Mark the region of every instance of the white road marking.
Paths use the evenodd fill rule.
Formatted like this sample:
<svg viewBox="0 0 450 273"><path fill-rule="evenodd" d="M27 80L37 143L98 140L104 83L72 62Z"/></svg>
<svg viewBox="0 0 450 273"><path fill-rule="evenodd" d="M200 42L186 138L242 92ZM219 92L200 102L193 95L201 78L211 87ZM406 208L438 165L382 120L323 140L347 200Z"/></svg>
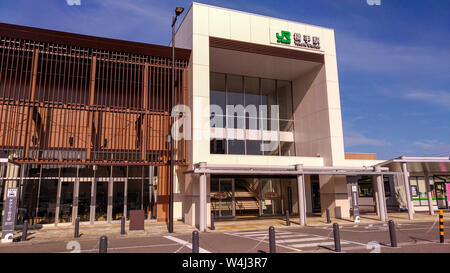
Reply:
<svg viewBox="0 0 450 273"><path fill-rule="evenodd" d="M329 240L329 238L321 237L310 237L306 238L300 238L294 239L278 240L275 242L280 243L288 243L301 242L312 241Z"/></svg>
<svg viewBox="0 0 450 273"><path fill-rule="evenodd" d="M311 236L308 234L293 234L291 235L284 235L276 236L276 239L290 238L295 237L300 237ZM261 237L257 237L260 239L264 238L263 236Z"/></svg>
<svg viewBox="0 0 450 273"><path fill-rule="evenodd" d="M323 246L334 245L334 242L322 242L320 243L312 243L298 244L291 245L289 246L299 248L308 247L314 247ZM347 242L341 242L341 245L346 244L350 244Z"/></svg>
<svg viewBox="0 0 450 273"><path fill-rule="evenodd" d="M174 241L191 249L192 249L192 244L187 241L171 236L164 236L164 238ZM199 252L202 253L212 253L200 247L199 248Z"/></svg>
<svg viewBox="0 0 450 273"><path fill-rule="evenodd" d="M232 234L236 234L241 235L254 234L265 234L269 232L265 231L253 231L251 232L237 232Z"/></svg>
<svg viewBox="0 0 450 273"><path fill-rule="evenodd" d="M244 238L257 241L260 242L262 242L262 240L258 240L257 238L253 237L248 237L233 233L224 233L224 234L237 237L242 238ZM288 246L283 245L279 245L284 248L285 248L299 252L303 251L295 248L292 248ZM266 243L267 243L267 241L263 241Z"/></svg>
<svg viewBox="0 0 450 273"><path fill-rule="evenodd" d="M266 235L268 236L268 232L264 232L266 233L258 234L250 234L246 236L251 237L255 236L255 237L259 236ZM275 232L275 235L280 235L291 234L293 233L287 232ZM238 235L242 235L244 234L240 234Z"/></svg>
<svg viewBox="0 0 450 273"><path fill-rule="evenodd" d="M132 249L137 248L147 248L156 247L171 246L175 246L180 244L159 244L157 245L150 245L134 246L116 247L106 249L109 251L110 250ZM97 248L94 249L82 250L79 251L84 252L88 252L97 251L98 253L99 249ZM65 251L63 252L55 252L58 253L70 253L70 251Z"/></svg>

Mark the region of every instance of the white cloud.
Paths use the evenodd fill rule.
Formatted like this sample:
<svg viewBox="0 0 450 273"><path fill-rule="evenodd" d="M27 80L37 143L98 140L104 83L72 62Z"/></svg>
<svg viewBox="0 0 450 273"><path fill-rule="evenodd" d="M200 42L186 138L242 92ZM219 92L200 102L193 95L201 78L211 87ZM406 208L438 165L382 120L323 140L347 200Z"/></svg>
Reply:
<svg viewBox="0 0 450 273"><path fill-rule="evenodd" d="M364 118L361 116L357 116L357 117L350 119L346 123L344 120L344 142L346 148L363 145L383 147L393 145L388 141L383 139L379 139L373 138L369 136L363 131L354 129L353 122Z"/></svg>
<svg viewBox="0 0 450 273"><path fill-rule="evenodd" d="M426 102L440 106L449 107L450 109L450 92L444 91L435 91L427 90L429 91L419 90L415 90L411 91L408 91L404 93L404 97L407 99L423 101Z"/></svg>
<svg viewBox="0 0 450 273"><path fill-rule="evenodd" d="M71 6L75 5L80 6L81 4L81 0L66 0L67 5Z"/></svg>
<svg viewBox="0 0 450 273"><path fill-rule="evenodd" d="M450 64L444 60L450 59L450 53L447 49L439 48L425 47L413 45L396 44L388 40L375 41L358 37L356 35L346 32L337 32L336 34L338 59L346 68L355 69L372 72L403 72L413 72L428 73L436 75L450 71Z"/></svg>
<svg viewBox="0 0 450 273"><path fill-rule="evenodd" d="M364 135L363 133L357 132L351 131L353 132L347 132L347 133L344 138L345 146L346 147L350 147L362 145L377 146L383 147L384 146L391 146L391 143L385 140L383 140L372 138L369 137Z"/></svg>
<svg viewBox="0 0 450 273"><path fill-rule="evenodd" d="M421 152L425 155L436 156L450 156L450 143L448 143L434 139L430 139L428 140L414 141L412 144L417 147L421 148L423 150L419 152Z"/></svg>

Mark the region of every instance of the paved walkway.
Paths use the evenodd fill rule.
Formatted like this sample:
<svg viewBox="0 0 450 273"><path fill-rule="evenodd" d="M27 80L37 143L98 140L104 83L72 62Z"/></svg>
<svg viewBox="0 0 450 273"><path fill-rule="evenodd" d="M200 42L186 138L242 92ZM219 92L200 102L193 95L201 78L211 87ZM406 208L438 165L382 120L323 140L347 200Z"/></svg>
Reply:
<svg viewBox="0 0 450 273"><path fill-rule="evenodd" d="M74 226L70 225L67 225L55 227L54 225L46 225L39 229L28 229L28 235L27 242L20 242L23 243L34 243L50 241L65 240L69 240L74 238ZM79 228L80 240L98 238L103 235L107 235L108 237L118 237L125 236L120 234L121 228L120 223L107 224L99 223L92 225L85 223L81 223ZM129 227L128 222L125 226L126 236L131 237L136 237L145 236L143 237L162 235L168 233L168 228L166 223L156 222L146 222L145 224L144 231L129 231ZM178 221L174 222L174 223L174 234L192 233L196 228ZM16 230L14 238L20 240L22 232Z"/></svg>
<svg viewBox="0 0 450 273"><path fill-rule="evenodd" d="M262 219L258 218L252 219L244 219L225 221L216 221L215 226L215 231L208 230L208 232L223 232L249 230L267 230L271 225L278 229L290 228L286 224L285 220L280 218L276 219ZM74 233L74 227L70 225L59 226L47 225L42 228L37 230L30 229L28 232L28 240L22 243L34 243L63 240L69 240L73 239ZM81 223L79 232L81 236L78 240L98 238L103 235L110 237L121 237L120 232L120 223L107 224L105 223L97 223L93 225L86 223ZM129 231L126 223L126 229L127 237L133 237L167 235L167 224L159 222L145 222L145 231ZM425 213L418 213L414 214L414 220L410 221L407 213L389 213L387 217L395 222L425 222L436 221L438 218L438 214L431 216ZM174 224L174 235L190 233L196 229L177 220ZM311 227L324 226L324 227L332 225L327 223L325 218L317 217L307 217L307 225ZM361 220L359 224L369 224L380 223L378 215L369 213L361 215ZM354 226L353 219L339 219L331 218L332 223L338 223L343 226L349 225ZM298 217L293 217L290 222L292 227L299 226ZM450 221L450 212L444 212L444 222ZM15 238L18 239L21 237L21 231L16 231Z"/></svg>
<svg viewBox="0 0 450 273"><path fill-rule="evenodd" d="M285 219L260 219L256 218L254 219L220 221L215 223L215 229L218 231L250 230L256 230L267 229L271 226L278 228L287 228ZM388 213L388 220L392 220L395 222L426 222L438 220L438 212L434 216L424 213L418 213L414 214L414 220L408 220L408 213L404 212L397 212L393 213ZM380 223L379 217L374 213L366 213L360 216L361 219L359 224L369 224ZM307 226L328 226L333 224L327 224L325 217L307 217ZM337 223L340 225L355 225L353 218L341 219L332 218L331 223ZM290 219L291 226L299 226L299 220L297 216ZM444 222L450 221L450 212L444 212Z"/></svg>

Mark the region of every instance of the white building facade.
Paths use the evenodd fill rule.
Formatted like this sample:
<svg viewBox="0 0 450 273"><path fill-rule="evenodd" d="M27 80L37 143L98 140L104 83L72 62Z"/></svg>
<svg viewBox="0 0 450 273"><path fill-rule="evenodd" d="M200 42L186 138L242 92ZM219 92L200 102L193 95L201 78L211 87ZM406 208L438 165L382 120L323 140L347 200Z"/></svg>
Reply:
<svg viewBox="0 0 450 273"><path fill-rule="evenodd" d="M301 223L305 224L307 214L324 215L327 209L332 217L347 218L351 216L351 182L363 175L371 176L375 195L369 199L377 200L377 211L382 220L386 218L387 198L379 199L378 195L385 195L385 191L395 191L388 186L395 175L386 167L374 166L384 161L362 157L345 158L334 30L270 17L201 4L193 3L175 34L175 46L191 50L187 96L189 105L192 134L188 143L188 167L175 170L175 204L174 217L205 230L210 223L211 212L218 218L275 217L289 213L300 216ZM243 112L227 110L228 106L242 105ZM276 104L280 108L277 115L271 112ZM387 182L387 188L383 187L383 175Z"/></svg>

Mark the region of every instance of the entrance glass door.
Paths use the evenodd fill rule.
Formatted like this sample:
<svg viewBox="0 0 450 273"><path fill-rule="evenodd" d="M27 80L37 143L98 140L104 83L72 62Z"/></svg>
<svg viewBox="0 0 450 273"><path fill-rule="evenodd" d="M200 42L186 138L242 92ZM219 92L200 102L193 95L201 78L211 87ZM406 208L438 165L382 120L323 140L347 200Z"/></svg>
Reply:
<svg viewBox="0 0 450 273"><path fill-rule="evenodd" d="M270 179L260 179L261 186L262 198L262 211L263 215L281 215L284 211L282 199L281 198L282 194L280 182L280 179L275 179L270 178Z"/></svg>
<svg viewBox="0 0 450 273"><path fill-rule="evenodd" d="M320 185L317 176L311 176L311 187L312 207L312 212L314 213L321 212L320 193Z"/></svg>
<svg viewBox="0 0 450 273"><path fill-rule="evenodd" d="M72 222L72 211L73 199L74 181L62 181L61 184L60 208L59 222L61 223L65 223Z"/></svg>
<svg viewBox="0 0 450 273"><path fill-rule="evenodd" d="M446 209L448 208L446 194L445 183L441 182L435 182L435 186L436 198L437 204L439 209Z"/></svg>
<svg viewBox="0 0 450 273"><path fill-rule="evenodd" d="M233 186L232 188L233 179L211 178L211 189L210 193L211 201L211 211L214 213L215 217L232 217L233 213L233 203L232 205L233 197Z"/></svg>

